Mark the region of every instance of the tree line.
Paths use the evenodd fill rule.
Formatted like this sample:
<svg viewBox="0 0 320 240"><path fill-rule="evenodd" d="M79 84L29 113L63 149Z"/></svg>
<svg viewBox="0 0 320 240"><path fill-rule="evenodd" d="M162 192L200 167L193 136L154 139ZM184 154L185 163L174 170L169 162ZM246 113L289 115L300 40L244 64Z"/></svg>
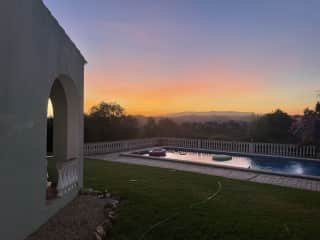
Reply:
<svg viewBox="0 0 320 240"><path fill-rule="evenodd" d="M303 116L291 116L287 113L279 109L274 112L255 117L251 122L237 121L232 120L223 122L214 121L202 122L184 122L180 124L169 118L164 118L157 120L151 117L147 119L146 123L142 126L134 116L125 114L125 109L116 103L110 103L103 102L92 107L89 113L84 115L84 130L85 142L115 141L139 138L160 137L202 138L223 140L236 141L268 142L283 143L315 144L319 146L320 140L320 103L317 103L315 109L305 109ZM52 144L53 124L52 119L48 119L48 150Z"/></svg>

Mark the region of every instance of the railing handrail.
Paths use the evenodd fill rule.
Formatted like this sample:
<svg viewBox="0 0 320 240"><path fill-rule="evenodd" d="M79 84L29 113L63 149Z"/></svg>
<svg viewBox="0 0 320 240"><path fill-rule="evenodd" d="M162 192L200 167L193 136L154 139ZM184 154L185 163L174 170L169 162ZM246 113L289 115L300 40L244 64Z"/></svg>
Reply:
<svg viewBox="0 0 320 240"><path fill-rule="evenodd" d="M88 145L100 144L111 143L118 143L129 142L133 142L147 140L157 139L157 140L161 138L157 138L155 137L153 138L139 138L133 139L121 140L111 141L107 141L91 142L86 142L83 144Z"/></svg>
<svg viewBox="0 0 320 240"><path fill-rule="evenodd" d="M262 154L269 155L290 156L312 158L319 158L320 155L315 145L301 145L289 143L279 143L257 142L253 142L231 141L210 139L188 138L158 137L160 138L152 138L132 139L120 141L101 142L91 143L86 143L84 146L85 154L99 154L124 151L133 149L163 145L191 148L208 149L212 150L233 152Z"/></svg>

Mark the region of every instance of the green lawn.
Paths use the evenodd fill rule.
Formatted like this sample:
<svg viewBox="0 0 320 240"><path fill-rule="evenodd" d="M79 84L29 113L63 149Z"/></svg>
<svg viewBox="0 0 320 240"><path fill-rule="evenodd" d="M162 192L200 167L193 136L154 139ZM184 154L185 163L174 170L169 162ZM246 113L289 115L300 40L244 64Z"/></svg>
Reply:
<svg viewBox="0 0 320 240"><path fill-rule="evenodd" d="M179 215L160 225L143 238L153 240L168 240L172 239L191 240L236 239L317 239L320 235L320 193L306 191L226 179L218 177L147 167L107 162L91 160L85 160L85 186L102 190L107 189L111 191L122 193L127 199L120 208L119 219L113 230L113 239L120 240L139 240L144 232L151 226L169 216L179 213ZM220 193L212 200L189 209L190 204L201 201L217 191L219 181L222 186Z"/></svg>

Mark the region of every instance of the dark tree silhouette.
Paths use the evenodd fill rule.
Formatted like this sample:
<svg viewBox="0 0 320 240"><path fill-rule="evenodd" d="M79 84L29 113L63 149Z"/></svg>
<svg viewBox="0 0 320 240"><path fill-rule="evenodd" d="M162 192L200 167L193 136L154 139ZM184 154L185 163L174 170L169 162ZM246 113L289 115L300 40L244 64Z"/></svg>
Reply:
<svg viewBox="0 0 320 240"><path fill-rule="evenodd" d="M305 109L304 114L301 118L297 119L292 125L291 128L291 132L300 139L300 143L303 144L314 144L319 146L320 144L320 103L318 102L315 107L315 110Z"/></svg>
<svg viewBox="0 0 320 240"><path fill-rule="evenodd" d="M119 104L115 103L111 103L101 102L101 103L95 106L91 107L90 113L89 116L93 118L102 118L107 119L116 118L120 118L124 116L124 110Z"/></svg>
<svg viewBox="0 0 320 240"><path fill-rule="evenodd" d="M174 137L197 138L207 138L234 141L251 141L289 143L296 142L297 138L289 131L294 119L286 113L280 110L262 116L257 118L250 123L241 121L227 121L189 122L184 122L180 124L171 119L165 118L156 119L152 118L148 118L146 123L140 127L138 121L135 117L125 114L125 110L117 103L107 103L104 102L92 107L90 113L85 115L85 142L113 141L147 137ZM318 104L315 111L320 115L320 104ZM304 113L309 116L310 114Z"/></svg>
<svg viewBox="0 0 320 240"><path fill-rule="evenodd" d="M124 109L118 104L114 103L107 103L103 102L98 105L92 107L90 113L87 115L85 115L85 141L88 142L108 141L125 140L123 139L137 138L139 129L137 120L130 116L125 115Z"/></svg>
<svg viewBox="0 0 320 240"><path fill-rule="evenodd" d="M266 114L254 120L251 126L251 136L254 141L272 142L276 142L285 143L295 141L291 133L290 135L290 128L293 122L293 118L286 113L278 109L272 113Z"/></svg>
<svg viewBox="0 0 320 240"><path fill-rule="evenodd" d="M143 130L143 135L146 137L157 137L159 135L157 127L157 124L154 118L151 117L147 119L147 123L144 125Z"/></svg>

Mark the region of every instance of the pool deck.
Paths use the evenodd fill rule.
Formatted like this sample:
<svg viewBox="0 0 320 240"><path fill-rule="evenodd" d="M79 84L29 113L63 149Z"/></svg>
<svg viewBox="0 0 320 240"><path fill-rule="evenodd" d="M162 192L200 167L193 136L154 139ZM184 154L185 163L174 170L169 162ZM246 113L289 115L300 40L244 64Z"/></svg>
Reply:
<svg viewBox="0 0 320 240"><path fill-rule="evenodd" d="M307 190L314 191L320 191L320 180L299 178L297 177L293 177L263 173L260 173L247 171L217 167L213 166L208 166L192 164L184 163L173 162L166 160L145 159L143 158L128 156L122 156L121 153L111 153L113 154L94 155L86 156L85 159L94 159L115 162L131 164L149 166L184 171L193 172L210 175L219 176L227 178L247 181L259 183L269 184L287 187Z"/></svg>

